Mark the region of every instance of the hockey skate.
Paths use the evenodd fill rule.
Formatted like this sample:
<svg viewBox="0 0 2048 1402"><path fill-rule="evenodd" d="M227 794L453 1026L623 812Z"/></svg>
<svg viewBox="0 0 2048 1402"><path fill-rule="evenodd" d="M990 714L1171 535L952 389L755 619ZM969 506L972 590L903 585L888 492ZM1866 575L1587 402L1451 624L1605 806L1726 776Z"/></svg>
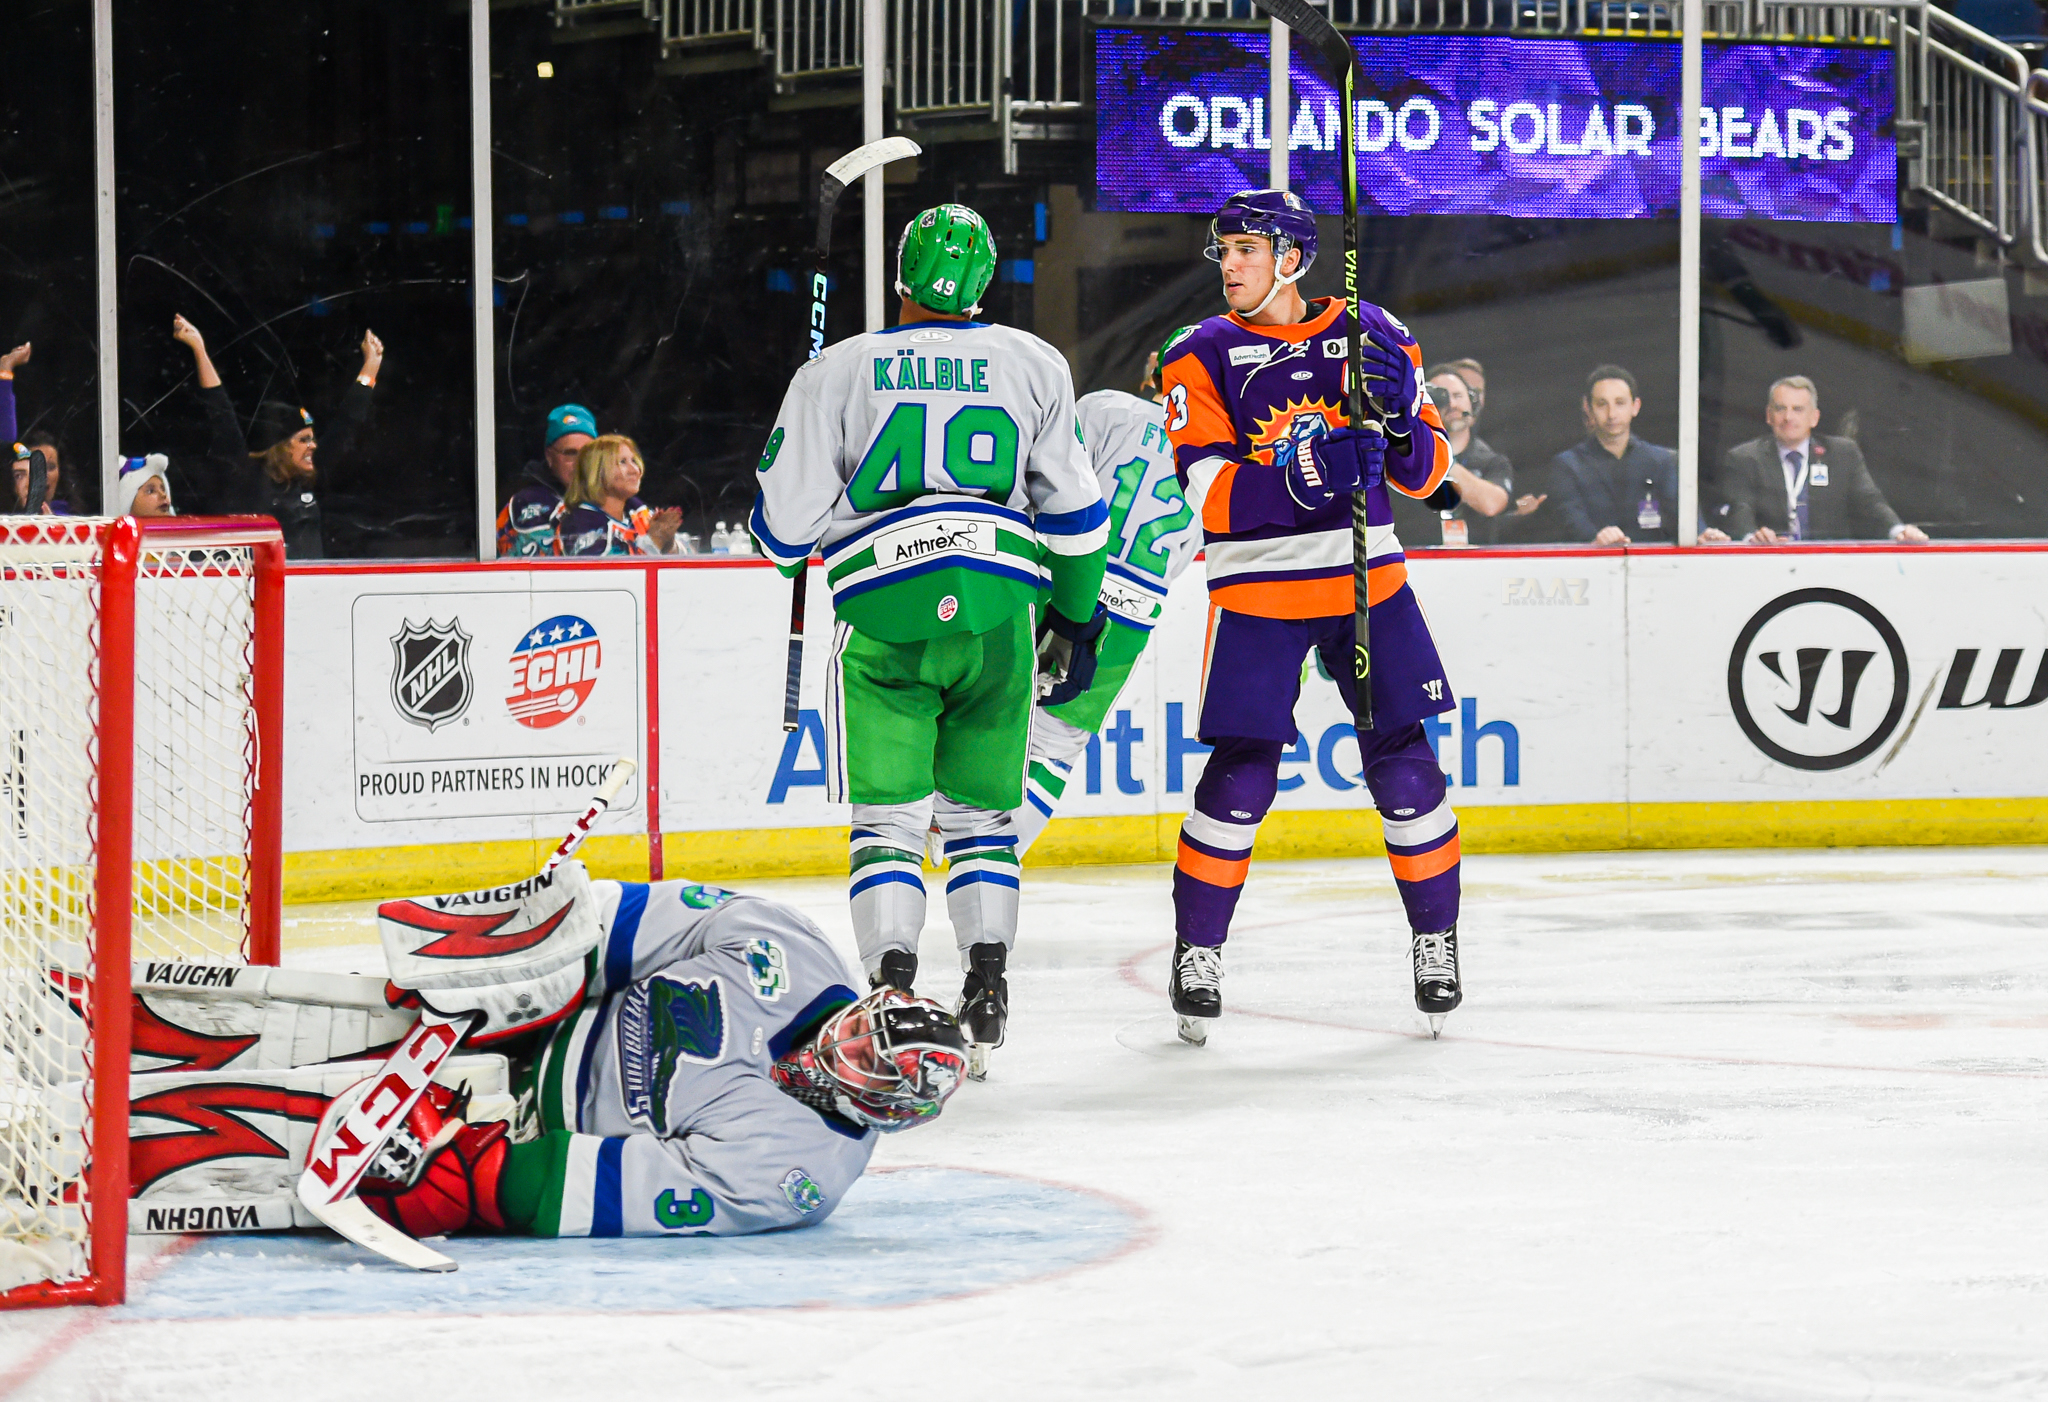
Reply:
<svg viewBox="0 0 2048 1402"><path fill-rule="evenodd" d="M1180 1040L1194 1046L1205 1046L1208 1033L1208 1021L1221 1016L1220 984L1222 976L1221 946L1196 946L1176 937L1170 985L1171 1000Z"/></svg>
<svg viewBox="0 0 2048 1402"><path fill-rule="evenodd" d="M964 980L958 1010L958 1020L969 1041L968 1077L979 1082L986 1079L992 1052L1003 1043L1007 1019L1006 947L999 943L976 943L969 951L969 969Z"/></svg>
<svg viewBox="0 0 2048 1402"><path fill-rule="evenodd" d="M870 977L870 988L891 986L910 993L916 974L917 957L914 952L902 950L888 950L882 956L879 967Z"/></svg>
<svg viewBox="0 0 2048 1402"><path fill-rule="evenodd" d="M1447 1014L1457 1008L1462 1001L1455 926L1437 933L1414 932L1412 936L1412 956L1416 1007L1428 1017L1433 1039L1439 1036Z"/></svg>

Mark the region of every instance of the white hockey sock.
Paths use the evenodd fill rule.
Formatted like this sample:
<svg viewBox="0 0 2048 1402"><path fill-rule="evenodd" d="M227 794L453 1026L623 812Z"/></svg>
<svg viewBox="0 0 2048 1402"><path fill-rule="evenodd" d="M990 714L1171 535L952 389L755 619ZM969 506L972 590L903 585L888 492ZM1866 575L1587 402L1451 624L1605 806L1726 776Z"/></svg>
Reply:
<svg viewBox="0 0 2048 1402"><path fill-rule="evenodd" d="M1007 949L1014 946L1020 893L1020 868L1016 851L1017 842L1012 814L969 807L941 796L936 801L936 814L949 864L946 879L948 908L965 972L969 949L978 943L1000 943Z"/></svg>
<svg viewBox="0 0 2048 1402"><path fill-rule="evenodd" d="M1047 826L1072 776L1072 760L1085 750L1091 735L1078 727L1042 709L1034 709L1024 803L1011 814L1017 844L1015 850L1020 860Z"/></svg>
<svg viewBox="0 0 2048 1402"><path fill-rule="evenodd" d="M915 954L926 916L927 896L921 869L925 835L930 823L931 805L929 801L900 805L853 805L850 857L849 894L853 926L865 971L872 976L886 951L902 950Z"/></svg>

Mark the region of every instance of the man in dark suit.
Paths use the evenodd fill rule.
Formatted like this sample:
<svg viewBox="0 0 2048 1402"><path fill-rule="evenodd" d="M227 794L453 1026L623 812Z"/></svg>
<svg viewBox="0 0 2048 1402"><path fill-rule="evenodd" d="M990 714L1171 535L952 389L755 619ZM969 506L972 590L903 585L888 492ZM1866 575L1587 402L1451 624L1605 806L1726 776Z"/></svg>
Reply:
<svg viewBox="0 0 2048 1402"><path fill-rule="evenodd" d="M1713 516L1730 536L1752 543L1811 540L1888 538L1895 541L1925 541L1929 537L1916 526L1902 522L1873 481L1855 440L1814 434L1820 418L1816 385L1803 375L1776 380L1769 392L1766 417L1771 433L1728 451L1714 490L1723 503Z"/></svg>
<svg viewBox="0 0 2048 1402"><path fill-rule="evenodd" d="M1591 434L1555 457L1550 464L1550 491L1568 539L1604 546L1677 541L1678 468L1676 451L1636 439L1630 427L1642 408L1634 376L1622 367L1602 364L1589 373L1582 409ZM1700 540L1726 540L1718 530L1701 531Z"/></svg>

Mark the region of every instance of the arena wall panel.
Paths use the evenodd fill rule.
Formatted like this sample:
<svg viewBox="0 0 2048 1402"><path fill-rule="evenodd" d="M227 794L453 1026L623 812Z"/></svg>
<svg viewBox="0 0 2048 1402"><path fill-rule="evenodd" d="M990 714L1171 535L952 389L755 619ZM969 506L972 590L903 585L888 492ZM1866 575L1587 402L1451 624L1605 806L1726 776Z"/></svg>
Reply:
<svg viewBox="0 0 2048 1402"><path fill-rule="evenodd" d="M2039 842L2048 835L2048 552L2032 547L1848 547L1436 552L1411 559L1411 578L1436 631L1457 706L1428 726L1472 851ZM846 811L824 802L822 705L828 634L813 626L798 732L779 726L788 585L761 561L618 561L487 565L367 563L294 566L288 583L286 889L291 901L340 899L513 880L538 866L610 757L629 754L642 770L584 851L599 875L734 878L843 872ZM1178 583L1152 643L1033 858L1049 865L1169 860L1205 754L1195 734L1208 607L1198 570ZM1309 668L1262 857L1377 854L1380 841L1336 686ZM812 571L811 619L830 618L819 572Z"/></svg>

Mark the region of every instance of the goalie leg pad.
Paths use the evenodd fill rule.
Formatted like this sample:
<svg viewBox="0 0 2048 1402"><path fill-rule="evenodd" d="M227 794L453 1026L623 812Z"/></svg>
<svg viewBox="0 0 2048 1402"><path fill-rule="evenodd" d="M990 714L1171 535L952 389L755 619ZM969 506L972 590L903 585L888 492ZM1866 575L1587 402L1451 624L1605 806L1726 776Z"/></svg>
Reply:
<svg viewBox="0 0 2048 1402"><path fill-rule="evenodd" d="M465 1012L482 1012L485 1021L467 1038L471 1045L484 1046L553 1024L580 1006L585 990L585 959L604 935L599 898L581 862L570 860L550 871L511 885L464 893L385 903L379 907L379 926L393 986L417 995L425 1005L451 1019Z"/></svg>

